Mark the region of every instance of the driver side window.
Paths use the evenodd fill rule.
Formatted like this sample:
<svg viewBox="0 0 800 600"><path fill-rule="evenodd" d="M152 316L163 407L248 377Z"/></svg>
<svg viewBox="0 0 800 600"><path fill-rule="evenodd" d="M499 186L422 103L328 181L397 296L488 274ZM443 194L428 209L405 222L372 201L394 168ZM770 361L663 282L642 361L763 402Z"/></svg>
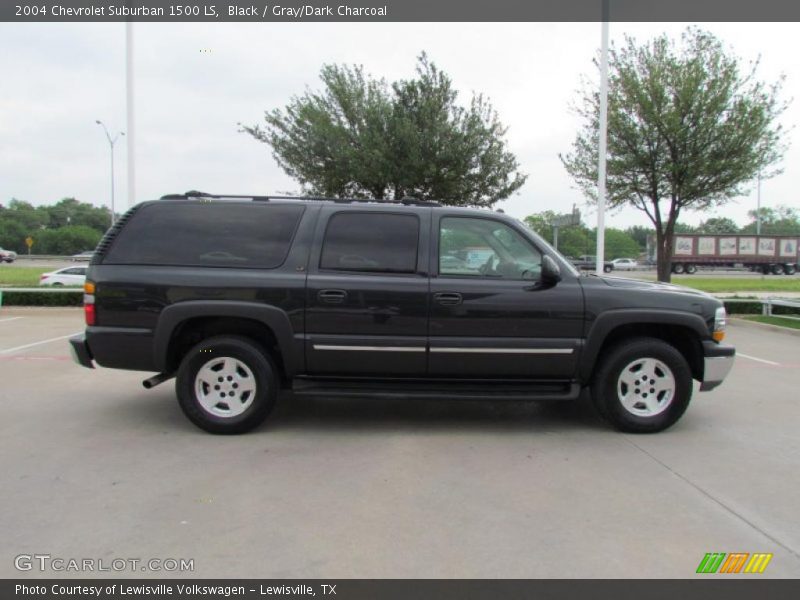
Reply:
<svg viewBox="0 0 800 600"><path fill-rule="evenodd" d="M462 276L509 279L514 280L539 280L541 273L541 253L537 250L515 230L503 223L490 219L463 217L446 217L440 220L439 249L439 274L446 276Z"/></svg>

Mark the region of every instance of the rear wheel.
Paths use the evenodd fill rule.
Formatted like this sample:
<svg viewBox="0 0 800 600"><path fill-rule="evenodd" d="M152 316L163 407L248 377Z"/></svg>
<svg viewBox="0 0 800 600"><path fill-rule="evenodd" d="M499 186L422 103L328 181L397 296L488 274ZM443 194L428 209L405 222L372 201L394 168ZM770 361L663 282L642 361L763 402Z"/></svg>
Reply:
<svg viewBox="0 0 800 600"><path fill-rule="evenodd" d="M784 270L783 265L779 264L774 264L771 266L771 270L772 274L776 275L780 275L784 273Z"/></svg>
<svg viewBox="0 0 800 600"><path fill-rule="evenodd" d="M682 416L689 404L692 393L692 376L688 363L677 349L661 340L650 338L637 338L613 347L607 354L594 376L591 387L592 397L598 412L616 428L624 432L645 433L661 431L671 426Z"/></svg>
<svg viewBox="0 0 800 600"><path fill-rule="evenodd" d="M685 273L688 274L694 274L698 271L696 265L692 264L687 264L685 267Z"/></svg>
<svg viewBox="0 0 800 600"><path fill-rule="evenodd" d="M785 264L783 267L784 273L787 275L793 275L796 273L797 269L796 265L792 264Z"/></svg>
<svg viewBox="0 0 800 600"><path fill-rule="evenodd" d="M261 423L273 408L277 398L279 383L275 367L263 349L249 339L236 336L214 336L194 346L182 360L176 380L176 391L181 408L188 418L197 426L212 433L233 434L249 431Z"/></svg>
<svg viewBox="0 0 800 600"><path fill-rule="evenodd" d="M672 267L672 272L676 274L680 274L684 273L684 267L683 263L674 263Z"/></svg>

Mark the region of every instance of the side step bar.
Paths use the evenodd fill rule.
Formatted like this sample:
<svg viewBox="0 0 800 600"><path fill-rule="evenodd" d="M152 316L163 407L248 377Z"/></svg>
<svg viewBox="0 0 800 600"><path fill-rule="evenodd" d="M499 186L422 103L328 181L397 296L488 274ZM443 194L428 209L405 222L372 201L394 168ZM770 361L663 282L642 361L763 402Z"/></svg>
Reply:
<svg viewBox="0 0 800 600"><path fill-rule="evenodd" d="M581 388L578 383L566 381L560 382L545 382L521 381L510 383L487 380L473 381L457 380L453 381L441 380L410 380L394 379L377 381L372 380L313 378L302 378L293 380L291 391L296 395L305 396L394 398L417 398L467 400L506 400L517 401L544 400L549 401L574 400L579 397Z"/></svg>

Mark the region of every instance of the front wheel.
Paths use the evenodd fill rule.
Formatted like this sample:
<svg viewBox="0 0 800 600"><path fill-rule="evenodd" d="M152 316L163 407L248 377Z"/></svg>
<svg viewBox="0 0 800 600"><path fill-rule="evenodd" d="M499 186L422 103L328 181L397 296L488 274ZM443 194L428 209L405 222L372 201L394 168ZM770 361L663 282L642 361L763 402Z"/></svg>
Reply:
<svg viewBox="0 0 800 600"><path fill-rule="evenodd" d="M692 376L688 363L676 348L660 340L652 338L637 338L613 347L607 354L594 376L591 387L592 397L598 412L616 428L622 431L636 433L648 433L661 431L671 426L682 416L689 404L692 393Z"/></svg>
<svg viewBox="0 0 800 600"><path fill-rule="evenodd" d="M605 273L609 273L613 271L613 266L609 265L604 265L603 270Z"/></svg>
<svg viewBox="0 0 800 600"><path fill-rule="evenodd" d="M181 409L194 424L208 432L220 434L232 434L243 433L254 428L264 421L276 402L279 384L276 368L262 348L247 338L235 336L215 336L196 345L186 354L181 363L176 380L176 391Z"/></svg>

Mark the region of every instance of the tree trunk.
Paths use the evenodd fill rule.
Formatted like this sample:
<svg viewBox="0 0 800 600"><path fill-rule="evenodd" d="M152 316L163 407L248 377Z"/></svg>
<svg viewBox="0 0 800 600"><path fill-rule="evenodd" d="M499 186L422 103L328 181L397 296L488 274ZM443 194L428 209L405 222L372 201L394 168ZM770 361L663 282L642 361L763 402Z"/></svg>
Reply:
<svg viewBox="0 0 800 600"><path fill-rule="evenodd" d="M671 266L673 239L671 232L664 232L657 228L656 232L657 242L657 281L664 282L670 283L671 279Z"/></svg>

